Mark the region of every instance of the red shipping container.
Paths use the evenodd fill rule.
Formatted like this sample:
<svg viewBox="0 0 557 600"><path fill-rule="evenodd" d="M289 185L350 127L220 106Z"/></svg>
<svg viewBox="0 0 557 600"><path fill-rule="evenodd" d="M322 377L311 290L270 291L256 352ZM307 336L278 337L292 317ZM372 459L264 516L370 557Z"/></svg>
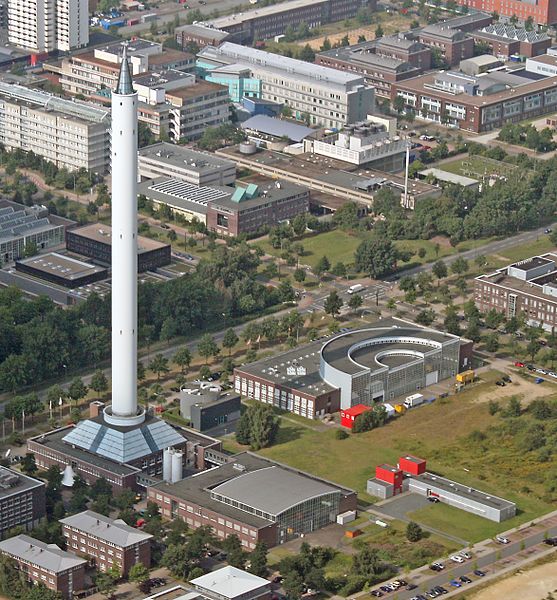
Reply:
<svg viewBox="0 0 557 600"><path fill-rule="evenodd" d="M355 418L364 412L371 410L371 407L362 404L358 404L348 409L343 409L340 411L341 419L341 425L347 428L352 429L354 422Z"/></svg>
<svg viewBox="0 0 557 600"><path fill-rule="evenodd" d="M426 461L423 459L409 455L407 455L399 458L399 468L405 473L413 475L420 475L426 472Z"/></svg>

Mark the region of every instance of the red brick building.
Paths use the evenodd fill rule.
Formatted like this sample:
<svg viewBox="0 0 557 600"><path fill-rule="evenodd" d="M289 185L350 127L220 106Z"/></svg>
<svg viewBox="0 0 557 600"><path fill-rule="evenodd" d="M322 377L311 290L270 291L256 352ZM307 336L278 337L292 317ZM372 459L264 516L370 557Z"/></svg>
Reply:
<svg viewBox="0 0 557 600"><path fill-rule="evenodd" d="M36 526L46 516L45 499L45 483L39 480L4 467L0 466L0 538L11 529L19 527L29 530Z"/></svg>
<svg viewBox="0 0 557 600"><path fill-rule="evenodd" d="M85 511L60 520L62 527L62 532L67 541L68 551L88 558L91 564L101 571L106 571L113 567L117 568L122 575L126 576L133 565L140 563L149 569L151 565L151 540L153 536L130 526L120 519L114 520L92 511Z"/></svg>
<svg viewBox="0 0 557 600"><path fill-rule="evenodd" d="M42 583L49 589L60 593L65 600L70 600L74 594L84 588L84 578L86 561L62 550L54 544L47 544L26 535L19 535L0 542L0 553L13 559L19 568L33 584Z"/></svg>
<svg viewBox="0 0 557 600"><path fill-rule="evenodd" d="M337 515L357 507L356 492L247 452L230 457L230 462L219 467L174 483L163 482L148 487L148 500L156 502L164 518L168 519L181 518L193 529L209 525L218 539L223 539L233 534L237 535L245 549L251 551L259 540L271 547L335 522Z"/></svg>
<svg viewBox="0 0 557 600"><path fill-rule="evenodd" d="M510 26L506 26L501 24L494 24L475 31L471 34L476 44L484 44L489 46L490 53L499 58L506 59L512 55L521 55L529 58L544 54L552 44L551 38L545 33L540 33Z"/></svg>
<svg viewBox="0 0 557 600"><path fill-rule="evenodd" d="M418 40L432 49L437 49L449 66L454 66L459 65L460 61L474 56L474 41L469 35L444 23L429 25L418 32Z"/></svg>
<svg viewBox="0 0 557 600"><path fill-rule="evenodd" d="M532 3L520 0L457 0L460 5L464 5L470 8L490 13L495 12L501 16L510 17L514 15L521 21L525 22L530 16L536 24L549 25L557 23L557 0L534 0Z"/></svg>

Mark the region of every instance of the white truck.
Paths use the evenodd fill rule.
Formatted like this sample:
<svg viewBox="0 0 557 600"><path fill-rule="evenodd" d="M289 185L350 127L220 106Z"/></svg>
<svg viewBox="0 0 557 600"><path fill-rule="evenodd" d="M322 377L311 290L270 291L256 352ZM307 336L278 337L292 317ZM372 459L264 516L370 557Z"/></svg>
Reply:
<svg viewBox="0 0 557 600"><path fill-rule="evenodd" d="M350 294L358 293L364 290L366 288L361 284L354 284L348 288L347 293Z"/></svg>
<svg viewBox="0 0 557 600"><path fill-rule="evenodd" d="M423 403L425 399L423 395L419 393L409 395L405 400L403 404L408 409L418 406Z"/></svg>

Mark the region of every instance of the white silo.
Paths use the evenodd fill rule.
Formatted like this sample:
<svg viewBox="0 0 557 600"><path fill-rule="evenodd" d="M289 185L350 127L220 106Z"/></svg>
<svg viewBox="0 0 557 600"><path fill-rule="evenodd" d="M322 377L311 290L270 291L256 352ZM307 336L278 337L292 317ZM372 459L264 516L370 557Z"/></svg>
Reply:
<svg viewBox="0 0 557 600"><path fill-rule="evenodd" d="M175 483L183 478L183 453L180 451L174 451L172 458L172 471L171 482Z"/></svg>

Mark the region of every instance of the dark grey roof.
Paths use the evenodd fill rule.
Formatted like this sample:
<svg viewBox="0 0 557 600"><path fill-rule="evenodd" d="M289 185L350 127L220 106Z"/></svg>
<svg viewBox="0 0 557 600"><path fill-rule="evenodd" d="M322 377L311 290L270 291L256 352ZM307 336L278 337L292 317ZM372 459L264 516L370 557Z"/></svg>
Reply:
<svg viewBox="0 0 557 600"><path fill-rule="evenodd" d="M122 95L129 95L134 93L132 82L132 78L127 55L127 44L123 44L123 52L118 81L115 93Z"/></svg>
<svg viewBox="0 0 557 600"><path fill-rule="evenodd" d="M19 535L0 542L0 553L5 553L15 558L20 559L47 570L55 573L59 573L75 567L86 565L86 561L62 550L54 544L47 544L43 542L26 535Z"/></svg>
<svg viewBox="0 0 557 600"><path fill-rule="evenodd" d="M159 142L152 145L144 147L138 150L138 154L139 160L143 159L166 164L177 167L180 169L202 173L209 173L226 168L235 168L235 162L214 155L210 153L197 151L186 147L166 142Z"/></svg>
<svg viewBox="0 0 557 600"><path fill-rule="evenodd" d="M252 509L261 511L276 516L297 505L314 498L333 493L340 493L338 489L319 480L309 478L295 472L282 469L274 464L265 468L245 473L239 473L238 476L214 488L212 492L235 502L248 506Z"/></svg>
<svg viewBox="0 0 557 600"><path fill-rule="evenodd" d="M541 41L550 40L549 36L544 32L539 33L534 31L528 31L523 28L517 28L511 25L507 25L500 23L496 23L485 27L478 32L488 34L496 37L511 40L523 41L524 42L533 43Z"/></svg>
<svg viewBox="0 0 557 600"><path fill-rule="evenodd" d="M265 134L280 138L286 136L292 141L297 142L301 142L302 140L315 132L313 129L287 121L265 115L257 115L244 121L241 125L243 129L253 130Z"/></svg>
<svg viewBox="0 0 557 600"><path fill-rule="evenodd" d="M44 482L38 480L21 473L2 466L0 466L0 500L10 496L16 493L20 493L32 489L45 486Z"/></svg>
<svg viewBox="0 0 557 600"><path fill-rule="evenodd" d="M459 30L455 29L448 25L442 23L425 26L421 31L421 33L427 36L432 36L437 37L442 39L453 40L461 40L465 38L466 34Z"/></svg>
<svg viewBox="0 0 557 600"><path fill-rule="evenodd" d="M165 421L157 418L147 417L144 423L139 426L127 428L104 424L102 417L80 421L62 440L67 444L74 445L96 455L103 456L113 461L123 464L179 444L183 444L185 440L172 426Z"/></svg>
<svg viewBox="0 0 557 600"><path fill-rule="evenodd" d="M120 519L115 520L95 512L88 510L62 519L59 522L94 536L101 540L107 541L120 547L125 548L152 538L153 536L130 526Z"/></svg>

